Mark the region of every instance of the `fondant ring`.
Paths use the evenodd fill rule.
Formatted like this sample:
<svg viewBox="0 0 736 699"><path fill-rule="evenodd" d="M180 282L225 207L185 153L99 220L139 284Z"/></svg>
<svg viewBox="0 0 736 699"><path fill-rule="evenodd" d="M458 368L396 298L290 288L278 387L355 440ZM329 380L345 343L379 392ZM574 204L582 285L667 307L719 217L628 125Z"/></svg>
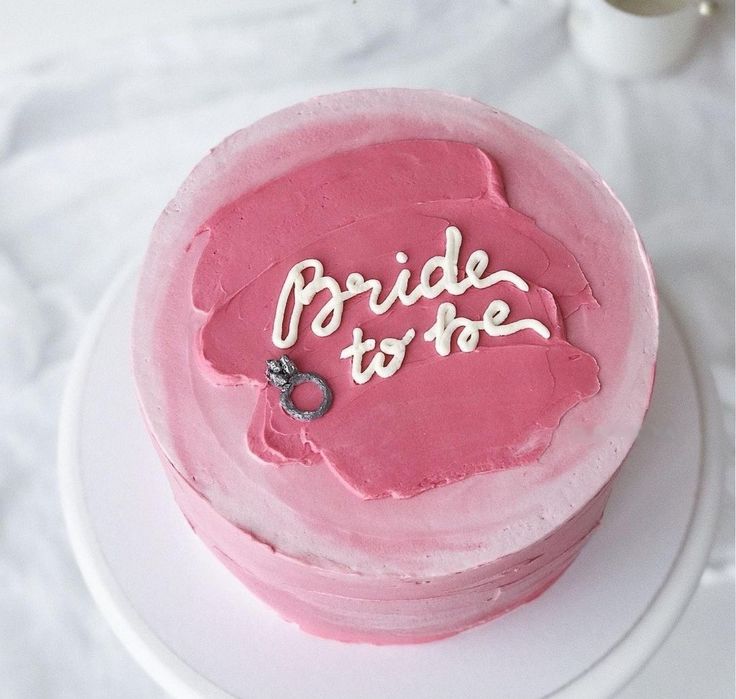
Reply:
<svg viewBox="0 0 736 699"><path fill-rule="evenodd" d="M280 402L283 409L288 415L297 420L308 421L321 417L328 411L332 403L332 391L324 378L314 373L300 372L292 360L285 354L278 360L272 359L266 360L266 376L269 382L281 391ZM318 386L322 394L322 400L319 406L313 410L301 410L293 403L292 394L295 387L303 383L313 383Z"/></svg>
<svg viewBox="0 0 736 699"><path fill-rule="evenodd" d="M297 373L292 375L289 382L284 388L280 397L280 402L284 411L293 418L302 421L308 421L316 419L324 415L330 407L332 403L332 392L329 386L321 376L313 373ZM297 385L310 382L316 384L319 388L322 394L322 400L319 406L312 410L303 410L296 407L292 400L292 391Z"/></svg>

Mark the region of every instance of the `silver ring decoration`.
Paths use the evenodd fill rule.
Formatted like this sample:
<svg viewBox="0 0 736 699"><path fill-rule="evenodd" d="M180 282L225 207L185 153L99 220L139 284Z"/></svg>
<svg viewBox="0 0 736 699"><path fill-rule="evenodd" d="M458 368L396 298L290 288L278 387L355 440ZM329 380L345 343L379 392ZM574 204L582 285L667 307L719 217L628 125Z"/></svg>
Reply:
<svg viewBox="0 0 736 699"><path fill-rule="evenodd" d="M279 359L270 359L266 361L266 376L269 382L281 391L280 402L283 410L292 418L302 421L311 421L324 415L332 405L332 391L324 378L317 374L300 372L292 360L285 354ZM292 392L297 385L309 382L316 384L322 393L322 400L319 406L313 410L302 410L296 407L292 400Z"/></svg>

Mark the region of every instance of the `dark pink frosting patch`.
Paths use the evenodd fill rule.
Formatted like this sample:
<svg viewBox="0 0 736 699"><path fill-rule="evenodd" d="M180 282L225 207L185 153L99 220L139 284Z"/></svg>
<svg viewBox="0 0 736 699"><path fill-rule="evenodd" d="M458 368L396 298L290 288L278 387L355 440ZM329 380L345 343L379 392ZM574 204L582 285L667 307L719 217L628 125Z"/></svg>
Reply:
<svg viewBox="0 0 736 699"><path fill-rule="evenodd" d="M373 145L328 157L272 181L220 210L199 232L210 236L197 268L192 290L195 306L208 315L200 335L203 366L215 383L258 386L261 390L250 424L243 426L251 452L271 464L326 464L362 498L405 497L479 473L531 464L546 450L564 413L599 390L595 358L567 342L563 319L582 306L597 307L586 279L571 252L529 218L509 207L504 195L501 175L491 158L472 145L448 141L416 140ZM491 260L485 275L504 268L522 277L531 287L525 293L507 282L453 296L446 292L408 307L397 302L387 314L374 315L364 293L346 301L340 328L327 338L314 336L310 324L329 296L324 291L303 311L297 343L285 351L274 346L271 339L278 295L292 265L310 257L322 261L326 273L343 285L351 272L381 281L388 292L402 267L412 271L411 291L418 282L421 268L430 257L444 255L447 226L457 226L464 236L458 264L462 280L466 261L473 250L486 250ZM477 321L494 298L507 302L511 310L507 323L522 318L538 319L552 332L549 340L528 329L506 337L490 337L481 331L477 350L463 354L453 338L450 356L440 356L423 335L433 325L439 304L451 301L461 316ZM280 409L278 391L265 383L265 360L287 352L301 370L325 376L335 394L332 408L324 417L305 423L293 420ZM356 326L367 339L401 338L410 327L417 331L399 371L388 379L375 376L361 386L351 379L350 360L340 360L341 350L351 344ZM399 250L409 255L406 265L395 261Z"/></svg>

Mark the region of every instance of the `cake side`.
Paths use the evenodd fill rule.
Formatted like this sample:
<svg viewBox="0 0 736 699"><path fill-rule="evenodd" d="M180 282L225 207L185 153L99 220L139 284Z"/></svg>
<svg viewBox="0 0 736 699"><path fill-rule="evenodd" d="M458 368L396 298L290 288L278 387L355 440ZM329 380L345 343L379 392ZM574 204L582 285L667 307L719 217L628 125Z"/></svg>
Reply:
<svg viewBox="0 0 736 699"><path fill-rule="evenodd" d="M548 536L523 550L465 571L425 578L357 574L353 572L312 566L307 562L282 555L266 543L257 540L222 517L183 479L172 465L162 459L176 501L196 534L222 563L257 596L303 630L318 636L345 642L360 642L380 645L422 643L447 637L491 620L535 599L557 580L573 561L602 516L613 482L608 484L581 510Z"/></svg>

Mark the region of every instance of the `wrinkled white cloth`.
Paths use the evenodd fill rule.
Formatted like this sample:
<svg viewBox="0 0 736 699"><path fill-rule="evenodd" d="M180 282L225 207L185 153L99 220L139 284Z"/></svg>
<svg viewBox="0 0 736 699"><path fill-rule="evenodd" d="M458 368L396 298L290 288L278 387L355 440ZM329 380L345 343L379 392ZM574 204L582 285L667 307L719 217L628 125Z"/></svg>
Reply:
<svg viewBox="0 0 736 699"><path fill-rule="evenodd" d="M0 693L5 697L156 697L162 694L125 653L101 619L83 585L66 540L57 493L55 443L60 398L73 351L95 302L124 262L142 252L154 220L192 166L222 137L275 109L316 94L357 87L386 86L432 87L476 97L551 133L587 159L613 187L633 216L655 265L658 280L691 332L703 337L707 355L699 358L712 369L724 412L724 425L733 439L734 392L733 275L734 230L733 19L730 9L710 23L693 59L679 72L646 81L622 82L604 78L582 65L568 47L564 2L466 2L363 0L357 3L307 1L221 15L164 33L130 35L114 43L92 44L67 55L51 55L0 74L0 591ZM716 652L720 667L699 669L673 655L672 688L685 672L696 696L715 696L709 675L732 671ZM732 560L733 467L731 463L721 534L714 553L715 569ZM686 655L711 632L698 627L678 642ZM734 614L705 600L703 614ZM713 585L726 585L725 606L732 587L715 573Z"/></svg>

